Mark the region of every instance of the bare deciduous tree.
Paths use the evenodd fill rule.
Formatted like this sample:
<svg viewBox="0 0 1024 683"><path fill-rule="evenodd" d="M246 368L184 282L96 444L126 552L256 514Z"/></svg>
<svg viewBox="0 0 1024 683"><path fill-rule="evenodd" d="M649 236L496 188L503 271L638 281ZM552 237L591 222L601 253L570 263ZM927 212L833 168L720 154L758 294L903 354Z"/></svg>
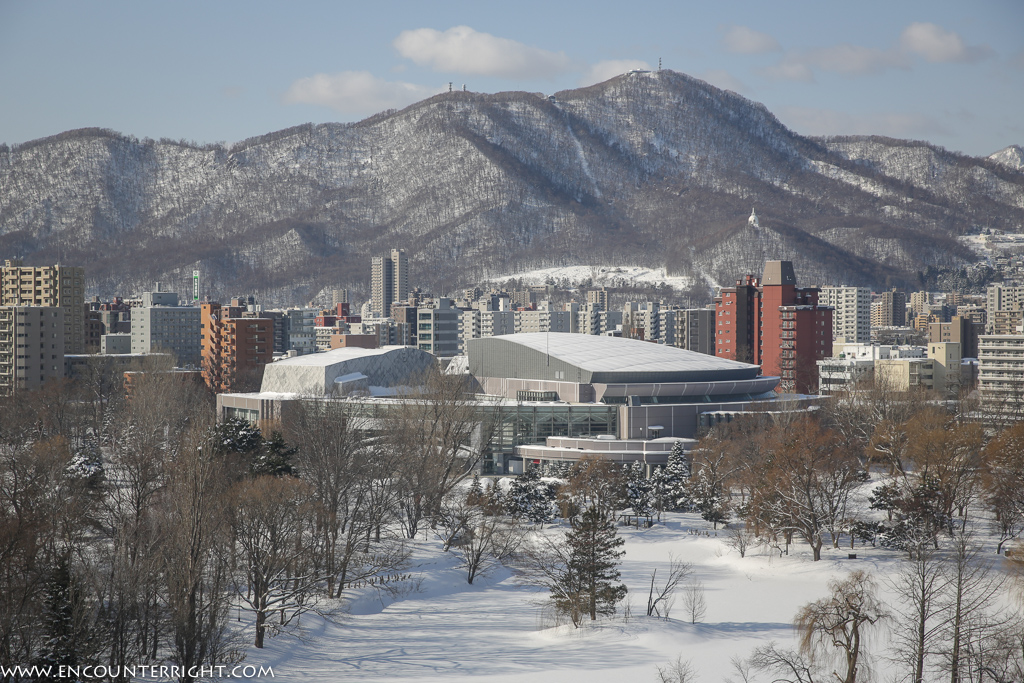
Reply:
<svg viewBox="0 0 1024 683"><path fill-rule="evenodd" d="M693 567L691 563L684 562L670 555L667 575L661 584L656 584L657 568L652 573L647 608L647 616L656 616L668 618L674 598L674 594L680 583L689 578L693 573Z"/></svg>
<svg viewBox="0 0 1024 683"><path fill-rule="evenodd" d="M945 589L946 579L938 553L926 543L920 543L912 559L902 562L897 574L887 581L896 593L902 609L896 610L896 618L891 640L893 660L905 667L913 683L923 683L929 658L942 631L941 615L942 609L942 595Z"/></svg>
<svg viewBox="0 0 1024 683"><path fill-rule="evenodd" d="M707 608L706 598L703 583L698 579L694 579L684 588L683 595L683 606L686 614L691 623L695 624L703 620L706 614Z"/></svg>
<svg viewBox="0 0 1024 683"><path fill-rule="evenodd" d="M423 519L438 513L443 500L475 467L491 438L491 427L482 417L470 395L464 377L431 371L423 379L420 387L404 396L401 403L390 406L386 413L384 430L389 448L398 455L401 521L408 538L414 538Z"/></svg>
<svg viewBox="0 0 1024 683"><path fill-rule="evenodd" d="M835 530L845 519L846 502L850 493L859 482L859 463L834 432L822 428L814 418L808 417L791 426L782 426L773 431L771 442L772 459L764 474L764 483L752 499L752 507L762 511L768 518L789 526L806 541L811 548L815 562L821 559L821 551L826 532Z"/></svg>
<svg viewBox="0 0 1024 683"><path fill-rule="evenodd" d="M841 662L845 667L845 673L833 673L840 683L855 683L859 677L865 681L865 645L871 628L887 618L888 614L883 605L876 597L876 587L871 577L858 569L842 580L833 580L829 582L830 595L806 605L799 610L794 620L795 627L800 635L800 650L812 662L822 659L831 662Z"/></svg>
<svg viewBox="0 0 1024 683"><path fill-rule="evenodd" d="M479 505L470 505L465 519L464 536L454 547L454 552L460 557L467 572L467 582L471 585L478 576L485 576L500 565L509 561L517 554L530 533L529 529L516 519L502 515L490 514Z"/></svg>
<svg viewBox="0 0 1024 683"><path fill-rule="evenodd" d="M821 669L803 657L797 650L779 649L773 641L767 645L756 648L748 660L749 668L754 670L767 672L773 676L773 681L792 683L814 683L821 678Z"/></svg>
<svg viewBox="0 0 1024 683"><path fill-rule="evenodd" d="M226 493L229 480L223 463L209 437L211 431L199 424L185 435L167 472L167 482L161 504L160 535L160 551L170 645L178 665L183 667L182 683L191 683L193 668L228 660L231 642L226 627L229 599L230 538L226 506Z"/></svg>
<svg viewBox="0 0 1024 683"><path fill-rule="evenodd" d="M255 615L255 647L263 648L266 630L287 625L296 615L318 608L317 585L321 577L317 575L312 555L315 549L311 528L310 492L306 483L293 478L264 475L237 483L231 491L232 525L241 573L236 577L236 590L239 598ZM274 612L280 616L277 625L269 620Z"/></svg>
<svg viewBox="0 0 1024 683"><path fill-rule="evenodd" d="M681 655L664 667L657 667L658 674L660 683L693 683L696 679L696 671L692 664L689 660L683 660Z"/></svg>

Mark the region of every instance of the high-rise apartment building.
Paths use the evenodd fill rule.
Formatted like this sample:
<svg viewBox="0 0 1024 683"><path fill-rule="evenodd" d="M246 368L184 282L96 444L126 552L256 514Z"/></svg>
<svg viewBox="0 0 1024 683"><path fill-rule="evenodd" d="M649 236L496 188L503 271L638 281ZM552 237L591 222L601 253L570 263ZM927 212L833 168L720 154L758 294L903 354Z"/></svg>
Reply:
<svg viewBox="0 0 1024 683"><path fill-rule="evenodd" d="M836 341L841 340L845 342L866 343L870 341L871 314L871 292L869 288L849 286L827 286L820 289L819 304L833 307L833 336Z"/></svg>
<svg viewBox="0 0 1024 683"><path fill-rule="evenodd" d="M389 256L380 256L372 257L371 264L371 311L374 316L383 317L389 315L392 303L405 300L409 293L409 273L408 258L404 249L392 249Z"/></svg>
<svg viewBox="0 0 1024 683"><path fill-rule="evenodd" d="M536 309L514 311L514 319L515 333L529 333L544 332L571 333L572 315L571 311L558 310L548 301L542 301Z"/></svg>
<svg viewBox="0 0 1024 683"><path fill-rule="evenodd" d="M25 267L20 259L7 259L4 264L0 284L0 305L13 306L56 307L62 309L64 328L63 335L65 354L85 354L85 318L84 267L59 266Z"/></svg>
<svg viewBox="0 0 1024 683"><path fill-rule="evenodd" d="M676 324L675 343L677 347L710 355L715 355L715 309L701 308L699 309L685 309L676 311Z"/></svg>
<svg viewBox="0 0 1024 683"><path fill-rule="evenodd" d="M17 306L0 306L0 396L9 396L21 391L39 389L48 381L64 377L64 332L63 309L55 307Z"/></svg>
<svg viewBox="0 0 1024 683"><path fill-rule="evenodd" d="M204 380L211 389L220 392L243 389L245 384L261 375L263 367L273 359L274 321L269 318L242 317L243 309L238 306L226 306L213 302L201 304L202 341L202 369Z"/></svg>
<svg viewBox="0 0 1024 683"><path fill-rule="evenodd" d="M1002 312L1020 312L1024 306L1024 286L993 284L987 288L986 295L987 326L986 331L990 334L1002 335L1014 333L1006 330L1006 319L1020 317L1018 316L996 315ZM997 323L1002 322L1002 327Z"/></svg>
<svg viewBox="0 0 1024 683"><path fill-rule="evenodd" d="M906 323L906 293L901 291L893 290L881 293L871 305L871 327L903 327Z"/></svg>
<svg viewBox="0 0 1024 683"><path fill-rule="evenodd" d="M796 286L796 278L792 263L788 261L767 261L761 282L749 274L733 288L724 288L716 300L716 355L761 365L764 375L781 377L779 390L806 393L817 384L817 361L830 356L832 341L832 308L818 304L818 288L801 288Z"/></svg>
<svg viewBox="0 0 1024 683"><path fill-rule="evenodd" d="M1011 421L1017 421L1024 418L1024 335L982 335L979 340L978 363L978 387L982 408L986 415Z"/></svg>
<svg viewBox="0 0 1024 683"><path fill-rule="evenodd" d="M447 298L439 298L433 308L418 307L417 312L417 332L418 348L433 354L438 357L453 357L459 354L460 341L459 328L461 320L461 311L453 305L452 300Z"/></svg>
<svg viewBox="0 0 1024 683"><path fill-rule="evenodd" d="M608 298L608 291L606 287L602 287L596 290L591 290L587 292L587 304L595 304L601 307L601 310L607 311L609 303Z"/></svg>
<svg viewBox="0 0 1024 683"><path fill-rule="evenodd" d="M661 309L657 302L627 302L623 309L623 336L650 341L660 341L663 337Z"/></svg>
<svg viewBox="0 0 1024 683"><path fill-rule="evenodd" d="M930 308L932 301L930 292L926 291L917 291L911 293L909 299L910 308L913 316L922 315L929 315L931 312Z"/></svg>
<svg viewBox="0 0 1024 683"><path fill-rule="evenodd" d="M722 288L719 296L715 298L716 323L715 328L715 356L757 364L761 307L761 293L759 280L752 275L746 275L744 279L736 281L735 287Z"/></svg>
<svg viewBox="0 0 1024 683"><path fill-rule="evenodd" d="M1024 310L1019 309L1015 310L996 310L989 313L986 325L986 333L994 335L1013 335L1019 333L1024 322Z"/></svg>
<svg viewBox="0 0 1024 683"><path fill-rule="evenodd" d="M984 331L983 325L975 323L965 316L954 316L950 322L933 322L929 324L929 340L931 344L942 343L958 343L961 358L977 358L978 350L978 339Z"/></svg>

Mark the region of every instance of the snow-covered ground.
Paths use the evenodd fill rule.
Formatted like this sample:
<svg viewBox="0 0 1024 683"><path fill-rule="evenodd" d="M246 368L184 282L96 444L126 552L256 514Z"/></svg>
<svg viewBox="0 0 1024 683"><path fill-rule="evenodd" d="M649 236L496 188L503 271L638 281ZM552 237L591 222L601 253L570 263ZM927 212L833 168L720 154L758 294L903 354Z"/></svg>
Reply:
<svg viewBox="0 0 1024 683"><path fill-rule="evenodd" d="M696 681L721 681L732 674L732 657L746 658L756 646L775 641L786 648L795 644L791 623L799 606L827 594L827 581L861 568L881 578L894 572L903 553L868 547L823 549L823 559L815 564L804 544L793 545L790 555L770 557L761 549L750 550L744 558L725 544L727 537L694 514L668 514L662 523L648 529L618 527L627 551L621 567L623 582L628 586L632 617L626 621L621 615L592 627L553 626L542 605L546 593L518 581L508 569L468 586L453 554L441 552L439 541L416 540L413 574L421 581L419 590L395 600L368 588L358 592L349 612L333 624L309 615L303 616L301 634L285 633L268 640L265 650L247 649L246 665L272 665L277 681L519 681L531 683L577 681L592 683L658 680L656 667L666 665L680 655L698 671ZM651 572L656 567L660 578L667 571L670 555L692 563L706 590L707 613L702 623L687 623L679 593L670 620L644 617ZM884 599L893 606L891 590L879 579ZM886 661L876 661L876 675L890 669ZM881 651L886 643L877 641L874 649ZM544 533L558 532L557 525Z"/></svg>
<svg viewBox="0 0 1024 683"><path fill-rule="evenodd" d="M959 237L960 241L980 256L990 261L995 256L1004 251L1019 250L1024 247L1024 234L1016 233L996 233L988 235L966 235Z"/></svg>
<svg viewBox="0 0 1024 683"><path fill-rule="evenodd" d="M566 279L574 285L590 279L593 287L608 286L619 286L623 283L629 284L657 285L665 283L676 289L685 289L693 285L693 278L686 276L667 276L665 267L653 268L634 266L603 266L578 265L574 266L552 267L488 278L494 282L499 283L512 279L522 279L527 283L540 285L551 279L557 282Z"/></svg>

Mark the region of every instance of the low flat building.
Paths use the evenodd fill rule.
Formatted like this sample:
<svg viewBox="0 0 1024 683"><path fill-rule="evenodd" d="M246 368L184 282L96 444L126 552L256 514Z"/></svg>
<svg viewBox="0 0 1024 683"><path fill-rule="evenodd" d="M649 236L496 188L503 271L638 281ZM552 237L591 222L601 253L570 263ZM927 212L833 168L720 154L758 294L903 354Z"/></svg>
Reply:
<svg viewBox="0 0 1024 683"><path fill-rule="evenodd" d="M598 458L627 466L637 461L645 466L646 474L650 475L654 468L665 466L671 453L678 443L682 443L684 452L691 452L698 440L669 437L661 437L649 439L622 440L610 435L601 435L593 437L548 437L544 444L525 444L519 447L518 451L524 465L535 465L544 466L557 463L574 463L585 458Z"/></svg>
<svg viewBox="0 0 1024 683"><path fill-rule="evenodd" d="M105 334L100 336L100 349L99 353L104 355L117 354L127 354L131 353L131 346L132 334Z"/></svg>

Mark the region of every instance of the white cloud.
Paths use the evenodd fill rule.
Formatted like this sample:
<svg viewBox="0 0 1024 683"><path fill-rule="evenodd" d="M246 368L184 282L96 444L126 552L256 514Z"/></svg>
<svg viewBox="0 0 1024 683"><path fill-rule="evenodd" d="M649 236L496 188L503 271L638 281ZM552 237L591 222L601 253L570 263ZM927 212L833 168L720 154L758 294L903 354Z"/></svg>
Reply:
<svg viewBox="0 0 1024 683"><path fill-rule="evenodd" d="M801 57L804 63L822 70L848 74L862 74L879 73L889 68L909 68L909 62L903 54L896 50L883 50L845 43L834 46L809 50Z"/></svg>
<svg viewBox="0 0 1024 683"><path fill-rule="evenodd" d="M814 82L814 70L827 71L849 75L859 75L879 73L891 68L909 68L910 63L906 55L897 50L883 50L844 43L828 47L814 48L800 52L790 52L777 64L759 69L758 73L775 80L786 80L808 82Z"/></svg>
<svg viewBox="0 0 1024 683"><path fill-rule="evenodd" d="M747 54L757 54L780 50L781 47L776 39L770 35L741 25L732 25L726 30L723 39L723 43L727 50L734 53Z"/></svg>
<svg viewBox="0 0 1024 683"><path fill-rule="evenodd" d="M300 103L327 106L341 113L356 114L368 114L392 108L400 108L439 92L439 88L430 88L410 83L385 81L365 71L346 71L335 74L320 74L296 80L289 88L284 97L285 103Z"/></svg>
<svg viewBox="0 0 1024 683"><path fill-rule="evenodd" d="M806 82L809 83L814 82L814 74L810 67L797 55L791 55L775 65L757 69L757 72L766 77L773 80L786 80Z"/></svg>
<svg viewBox="0 0 1024 683"><path fill-rule="evenodd" d="M901 48L910 53L915 53L934 63L961 62L976 62L991 55L991 49L986 46L968 46L958 34L944 29L936 24L925 22L916 22L909 25L902 33L900 39Z"/></svg>
<svg viewBox="0 0 1024 683"><path fill-rule="evenodd" d="M606 60L592 64L580 79L579 85L583 87L599 83L634 69L638 69L651 70L651 66L643 60L624 59L620 60Z"/></svg>
<svg viewBox="0 0 1024 683"><path fill-rule="evenodd" d="M562 52L553 52L508 39L477 31L467 26L457 26L442 32L428 28L402 31L392 44L400 54L420 65L428 65L435 71L516 79L549 78L572 69L572 61Z"/></svg>
<svg viewBox="0 0 1024 683"><path fill-rule="evenodd" d="M910 24L902 33L898 43L887 49L883 49L845 43L829 46L789 52L777 64L759 69L758 73L771 79L814 82L814 71L824 71L849 75L878 74L890 69L909 69L912 64L912 55L918 55L931 62L973 62L991 56L992 52L988 46L967 46L957 33L944 30L935 24L918 22Z"/></svg>
<svg viewBox="0 0 1024 683"><path fill-rule="evenodd" d="M801 107L782 107L778 111L779 118L789 127L804 135L880 135L901 138L927 139L936 135L947 135L951 132L935 120L923 114L892 112L881 112L869 114L853 114L833 110Z"/></svg>
<svg viewBox="0 0 1024 683"><path fill-rule="evenodd" d="M749 92L747 85L735 77L727 71L722 69L711 69L695 75L700 78L717 87L743 94Z"/></svg>

